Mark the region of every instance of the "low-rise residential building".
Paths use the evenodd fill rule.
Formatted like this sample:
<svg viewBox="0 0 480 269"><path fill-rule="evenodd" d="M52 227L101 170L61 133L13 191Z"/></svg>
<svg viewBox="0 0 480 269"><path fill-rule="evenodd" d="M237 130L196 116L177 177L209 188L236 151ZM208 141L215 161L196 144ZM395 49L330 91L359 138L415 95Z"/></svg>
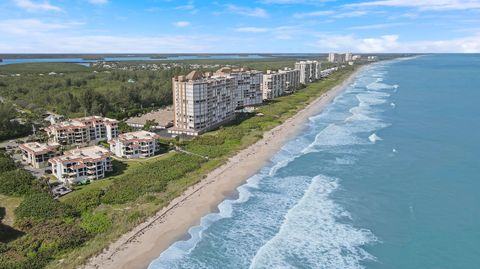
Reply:
<svg viewBox="0 0 480 269"><path fill-rule="evenodd" d="M263 100L262 95L262 85L263 73L259 71L255 70L250 70L243 68L237 69L233 69L226 67L224 67L215 72L215 75L220 76L229 76L233 79L234 83L234 98L236 107L240 107L251 106L261 104Z"/></svg>
<svg viewBox="0 0 480 269"><path fill-rule="evenodd" d="M52 173L60 182L67 184L75 184L84 180L94 180L104 178L106 173L113 170L111 159L112 152L100 146L89 146L91 147L80 148L68 151L66 151L63 155L51 158L48 162L51 164L52 169Z"/></svg>
<svg viewBox="0 0 480 269"><path fill-rule="evenodd" d="M235 86L234 80L231 76L215 75L208 73L203 73L199 71L193 71L186 76L177 76L172 79L174 111L174 127L169 129L169 133L176 134L198 135L204 132L215 128L222 124L231 120L235 117L234 113L236 105L234 98Z"/></svg>
<svg viewBox="0 0 480 269"><path fill-rule="evenodd" d="M315 81L319 79L320 77L319 73L321 68L321 63L317 61L301 61L296 63L295 64L295 69L299 70L300 72L300 83L305 84L307 84Z"/></svg>
<svg viewBox="0 0 480 269"><path fill-rule="evenodd" d="M109 141L110 147L110 151L114 153L117 157L132 158L143 158L153 156L160 150L160 145L158 139L159 135L151 132L145 131L135 131L137 132L132 132L121 134L116 138Z"/></svg>
<svg viewBox="0 0 480 269"><path fill-rule="evenodd" d="M326 69L321 71L320 74L321 78L323 78L327 77L332 73L338 70L338 67L331 67L333 68Z"/></svg>
<svg viewBox="0 0 480 269"><path fill-rule="evenodd" d="M263 99L265 100L269 100L275 98L284 94L286 89L286 74L282 72L267 70L266 74L263 75L263 85L262 83Z"/></svg>
<svg viewBox="0 0 480 269"><path fill-rule="evenodd" d="M53 143L47 144L35 142L20 144L19 147L22 152L22 159L27 163L33 167L38 169L48 167L48 160L54 157L59 155L59 149L60 145L57 143Z"/></svg>
<svg viewBox="0 0 480 269"><path fill-rule="evenodd" d="M113 119L96 116L87 117L72 119L56 123L51 125L45 129L49 137L50 141L64 145L71 144L87 144L91 142L94 142L110 140L118 136L118 121Z"/></svg>

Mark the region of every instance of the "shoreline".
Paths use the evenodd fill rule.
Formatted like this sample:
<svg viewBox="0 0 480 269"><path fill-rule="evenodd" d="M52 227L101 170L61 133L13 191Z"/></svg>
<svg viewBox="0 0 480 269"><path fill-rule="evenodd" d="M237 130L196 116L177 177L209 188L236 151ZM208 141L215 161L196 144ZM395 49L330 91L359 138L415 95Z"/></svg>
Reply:
<svg viewBox="0 0 480 269"><path fill-rule="evenodd" d="M319 113L352 83L355 78L366 66L361 66L344 80L317 98L297 113L278 126L264 133L263 138L229 158L227 162L212 171L198 183L190 187L181 195L171 201L169 205L159 211L145 222L123 235L100 254L89 259L82 268L145 268L174 242L185 238L190 227L198 225L202 217L214 211L219 204L234 193L238 187L244 184L246 180L255 174L262 168L269 163L271 158L290 140L300 133L306 126L308 118Z"/></svg>

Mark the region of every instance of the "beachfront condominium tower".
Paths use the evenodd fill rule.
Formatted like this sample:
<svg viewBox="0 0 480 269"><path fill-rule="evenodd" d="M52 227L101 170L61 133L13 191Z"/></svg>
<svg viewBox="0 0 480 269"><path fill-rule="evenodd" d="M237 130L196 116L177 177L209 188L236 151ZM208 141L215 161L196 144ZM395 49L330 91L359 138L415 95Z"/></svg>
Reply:
<svg viewBox="0 0 480 269"><path fill-rule="evenodd" d="M352 58L352 53L347 53L343 54L337 53L329 53L328 58L327 57L328 62L335 63L343 63L346 61L350 61Z"/></svg>
<svg viewBox="0 0 480 269"><path fill-rule="evenodd" d="M175 76L172 80L174 111L174 127L170 128L169 132L173 134L180 134L197 135L217 127L223 123L227 122L233 119L236 105L234 98L235 85L233 80L230 76L216 75L209 73L203 73L199 71L193 71L186 76Z"/></svg>
<svg viewBox="0 0 480 269"><path fill-rule="evenodd" d="M113 119L96 116L91 116L89 117L77 118L64 121L53 124L45 128L50 141L64 145L73 144L87 144L91 142L105 141L110 140L118 136L118 121Z"/></svg>
<svg viewBox="0 0 480 269"><path fill-rule="evenodd" d="M284 92L289 93L295 91L300 85L300 70L288 68L287 67L282 70L279 70L279 73L281 73L285 74L285 88Z"/></svg>
<svg viewBox="0 0 480 269"><path fill-rule="evenodd" d="M257 105L262 103L262 85L263 73L259 71L255 70L250 70L243 68L236 69L232 69L228 67L224 67L216 71L214 75L219 76L227 77L228 76L233 79L234 87L234 102L237 107L243 107Z"/></svg>
<svg viewBox="0 0 480 269"><path fill-rule="evenodd" d="M307 84L319 79L320 79L320 77L321 63L317 61L301 61L296 63L295 64L295 69L299 70L300 72L300 83L305 84Z"/></svg>
<svg viewBox="0 0 480 269"><path fill-rule="evenodd" d="M275 98L284 94L286 89L286 74L282 72L267 70L266 74L263 75L263 85L262 83L263 99L267 100Z"/></svg>

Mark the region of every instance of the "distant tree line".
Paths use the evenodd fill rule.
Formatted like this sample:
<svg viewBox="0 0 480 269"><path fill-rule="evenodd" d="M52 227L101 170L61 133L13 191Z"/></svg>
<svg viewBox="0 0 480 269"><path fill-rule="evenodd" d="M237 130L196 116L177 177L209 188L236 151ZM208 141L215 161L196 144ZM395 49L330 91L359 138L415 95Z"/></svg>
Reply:
<svg viewBox="0 0 480 269"><path fill-rule="evenodd" d="M101 71L97 73L89 72L74 72L58 75L23 74L19 77L5 77L0 80L0 96L20 106L37 114L43 114L46 110L69 116L79 116L96 114L121 119L156 108L172 104L172 77L189 72L186 68L178 67L159 71L140 71L114 70L106 72Z"/></svg>

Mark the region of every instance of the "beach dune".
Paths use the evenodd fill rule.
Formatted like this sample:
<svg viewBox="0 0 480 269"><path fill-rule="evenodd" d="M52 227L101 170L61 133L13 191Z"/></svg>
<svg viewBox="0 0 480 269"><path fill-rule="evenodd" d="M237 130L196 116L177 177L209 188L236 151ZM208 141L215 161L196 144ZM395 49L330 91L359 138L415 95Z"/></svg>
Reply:
<svg viewBox="0 0 480 269"><path fill-rule="evenodd" d="M295 115L287 120L282 124L265 133L262 139L230 158L228 162L214 170L204 179L196 185L192 186L180 196L173 200L170 204L155 215L126 234L113 243L102 253L90 259L82 268L103 268L107 269L134 268L145 268L174 242L184 237L190 227L199 224L201 217L211 212L228 196L239 186L268 163L273 155L288 141L304 129L309 117L317 114L351 83L356 75L363 68L360 68L340 84L328 91Z"/></svg>

